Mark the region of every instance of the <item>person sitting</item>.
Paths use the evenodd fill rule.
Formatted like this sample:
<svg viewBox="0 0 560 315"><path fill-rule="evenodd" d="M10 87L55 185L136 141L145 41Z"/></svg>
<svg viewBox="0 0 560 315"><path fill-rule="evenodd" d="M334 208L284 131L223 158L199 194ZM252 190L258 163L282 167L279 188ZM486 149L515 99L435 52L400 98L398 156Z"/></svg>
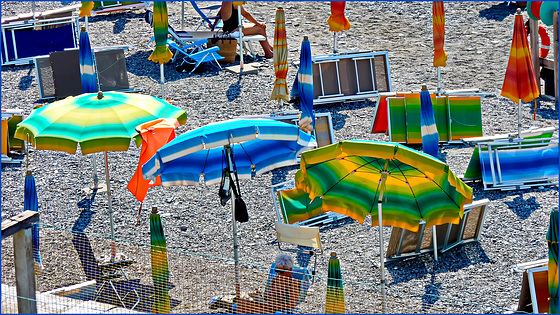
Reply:
<svg viewBox="0 0 560 315"><path fill-rule="evenodd" d="M276 259L276 273L263 297L253 297L253 300L241 299L237 300L237 313L274 313L280 311L285 311L294 310L298 302L300 291L300 281L293 278L291 274L293 267L293 261L292 257L286 254L280 254Z"/></svg>
<svg viewBox="0 0 560 315"><path fill-rule="evenodd" d="M260 23L241 5L241 15L253 24L243 24L243 35L261 35L265 37L265 40L259 42L261 45L266 58L273 58L273 47L268 41L265 22ZM239 23L238 18L238 7L231 1L223 1L219 12L217 13L221 16L223 23L223 31L227 34L238 30Z"/></svg>

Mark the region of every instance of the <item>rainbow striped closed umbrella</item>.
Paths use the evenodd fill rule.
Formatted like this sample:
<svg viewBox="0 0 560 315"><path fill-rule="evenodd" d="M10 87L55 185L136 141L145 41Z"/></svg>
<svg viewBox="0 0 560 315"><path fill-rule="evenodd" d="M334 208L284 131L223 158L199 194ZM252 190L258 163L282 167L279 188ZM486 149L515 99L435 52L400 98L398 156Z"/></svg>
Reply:
<svg viewBox="0 0 560 315"><path fill-rule="evenodd" d="M327 291L326 295L326 299L325 314L345 314L345 306L343 286L341 271L340 262L335 252L332 252L329 260L328 267Z"/></svg>
<svg viewBox="0 0 560 315"><path fill-rule="evenodd" d="M279 102L289 101L289 98L286 81L288 69L288 55L286 31L285 18L285 13L283 8L278 8L276 12L274 40L273 45L273 55L275 75L276 77L274 86L270 100L275 100Z"/></svg>
<svg viewBox="0 0 560 315"><path fill-rule="evenodd" d="M447 223L458 224L463 214L465 204L472 202L472 188L466 185L449 170L449 166L431 156L395 143L360 140L348 140L302 153L300 169L295 174L296 187L308 193L311 200L321 198L323 212L330 211L346 215L362 223L367 215L371 215L372 225L379 224L380 244L382 311L386 313L384 266L384 247L382 226L392 226L418 232L420 223L425 223L427 227Z"/></svg>
<svg viewBox="0 0 560 315"><path fill-rule="evenodd" d="M548 266L548 282L550 298L549 314L559 314L559 296L558 292L559 288L559 266L558 262L559 258L559 213L558 208L554 208L550 214L549 228L546 235L548 246L548 255L549 259Z"/></svg>
<svg viewBox="0 0 560 315"><path fill-rule="evenodd" d="M169 271L166 245L166 241L160 216L157 212L157 208L154 207L150 216L150 229L151 251L151 260L152 276L154 285L155 299L154 304L152 309L152 313L165 314L170 314L169 282Z"/></svg>
<svg viewBox="0 0 560 315"><path fill-rule="evenodd" d="M433 34L434 50L433 67L445 67L447 59L447 54L444 50L445 30L445 12L444 8L443 1L434 1L432 9L433 15Z"/></svg>
<svg viewBox="0 0 560 315"><path fill-rule="evenodd" d="M540 94L539 88L532 62L532 57L528 42L522 14L519 8L515 17L512 44L510 50L510 54L501 92L501 95L510 99L514 102L518 104L518 136L521 137L521 105L520 100L526 103L530 102L536 99Z"/></svg>
<svg viewBox="0 0 560 315"><path fill-rule="evenodd" d="M168 19L167 6L166 1L154 1L153 14L153 28L156 47L148 59L155 62L161 64L167 63L174 56L167 46L168 26Z"/></svg>
<svg viewBox="0 0 560 315"><path fill-rule="evenodd" d="M327 21L329 25L329 31L334 31L333 40L333 52L337 53L337 47L336 36L338 32L350 30L351 24L346 17L344 13L345 9L346 1L331 1L331 14Z"/></svg>

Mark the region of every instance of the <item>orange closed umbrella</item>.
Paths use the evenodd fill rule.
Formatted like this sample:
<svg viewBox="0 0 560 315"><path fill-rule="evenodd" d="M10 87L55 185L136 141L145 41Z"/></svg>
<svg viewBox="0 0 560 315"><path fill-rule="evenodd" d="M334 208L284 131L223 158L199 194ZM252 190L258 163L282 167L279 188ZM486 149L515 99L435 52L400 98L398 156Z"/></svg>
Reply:
<svg viewBox="0 0 560 315"><path fill-rule="evenodd" d="M329 31L334 31L334 45L333 52L337 53L336 42L336 33L338 32L350 30L351 24L346 17L344 13L345 9L346 1L331 1L331 14L327 21L329 25Z"/></svg>
<svg viewBox="0 0 560 315"><path fill-rule="evenodd" d="M442 1L434 1L432 6L433 18L433 35L434 51L433 66L437 68L437 84L438 96L442 95L441 94L441 71L440 67L445 67L447 59L447 54L444 50L445 28L445 13L444 6Z"/></svg>
<svg viewBox="0 0 560 315"><path fill-rule="evenodd" d="M150 184L150 180L143 179L141 166L146 162L155 154L157 150L175 138L175 130L180 124L178 120L174 118L160 118L140 125L136 128L142 141L139 165L126 188L135 195L136 199L142 203L150 186L151 187L161 185L161 180L159 176ZM141 205L139 215L141 211L142 207Z"/></svg>
<svg viewBox="0 0 560 315"><path fill-rule="evenodd" d="M509 59L502 88L501 95L510 99L514 102L519 104L518 111L518 133L520 138L521 128L521 108L520 100L526 103L530 102L536 99L540 94L539 88L532 62L532 57L528 42L522 14L519 8L515 17L513 36Z"/></svg>

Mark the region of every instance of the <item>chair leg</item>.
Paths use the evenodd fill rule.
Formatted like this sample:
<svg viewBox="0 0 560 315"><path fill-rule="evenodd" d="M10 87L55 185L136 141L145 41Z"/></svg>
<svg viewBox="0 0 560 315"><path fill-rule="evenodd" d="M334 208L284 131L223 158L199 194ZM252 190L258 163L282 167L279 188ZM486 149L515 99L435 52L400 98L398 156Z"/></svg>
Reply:
<svg viewBox="0 0 560 315"><path fill-rule="evenodd" d="M121 303L121 305L124 307L122 308L126 308L126 307L123 300L120 296L116 288L110 280L109 283L111 286L117 297Z"/></svg>

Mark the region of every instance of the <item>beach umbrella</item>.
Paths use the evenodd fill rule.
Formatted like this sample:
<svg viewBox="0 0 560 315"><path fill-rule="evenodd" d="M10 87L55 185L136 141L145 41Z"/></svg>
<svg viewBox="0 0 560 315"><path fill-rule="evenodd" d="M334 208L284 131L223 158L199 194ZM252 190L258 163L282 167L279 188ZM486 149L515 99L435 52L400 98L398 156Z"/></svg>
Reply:
<svg viewBox="0 0 560 315"><path fill-rule="evenodd" d="M559 235L559 215L558 208L556 207L551 211L550 216L549 227L546 236L548 247L548 255L549 259L548 266L548 282L550 298L549 314L559 314L559 297L558 293L559 285L559 267L558 263L559 255L559 241L558 243Z"/></svg>
<svg viewBox="0 0 560 315"><path fill-rule="evenodd" d="M309 197L309 194L303 190L296 188L284 190L278 192L279 197L278 199L281 204L281 208L284 212L283 216L286 220L288 224L291 224L309 219L323 213L321 206L322 204L320 198L315 198L312 202Z"/></svg>
<svg viewBox="0 0 560 315"><path fill-rule="evenodd" d="M279 167L295 164L297 156L303 151L316 145L314 137L300 130L297 126L283 122L267 119L234 119L204 126L187 132L177 137L157 151L153 157L143 165L142 170L145 179L153 179L159 175L163 186L186 185L198 185L201 179L208 186L220 183L224 169L231 174L237 174L237 178L248 179ZM231 197L234 251L236 296L240 295L239 282L239 270L236 213L237 202Z"/></svg>
<svg viewBox="0 0 560 315"><path fill-rule="evenodd" d="M341 271L340 262L335 252L332 252L329 260L328 267L327 291L326 295L326 299L325 314L345 314L345 306L343 286Z"/></svg>
<svg viewBox="0 0 560 315"><path fill-rule="evenodd" d="M286 32L285 17L285 13L283 8L278 8L276 12L275 27L273 47L273 55L275 75L276 77L271 97L270 100L276 100L281 104L285 101L289 101L286 79L288 70L288 56Z"/></svg>
<svg viewBox="0 0 560 315"><path fill-rule="evenodd" d="M186 122L186 112L160 99L147 95L112 92L100 93L87 93L57 101L36 109L25 120L18 124L15 133L16 138L29 141L39 150L53 150L75 154L78 144L83 155L99 152L105 152L105 169L111 232L111 237L114 238L113 216L107 151L127 151L133 138L140 142L135 127L143 123L159 118L177 118L182 125Z"/></svg>
<svg viewBox="0 0 560 315"><path fill-rule="evenodd" d="M150 232L151 254L151 260L152 276L154 287L154 304L152 309L152 313L165 314L170 314L169 283L169 270L166 244L166 240L160 216L157 212L157 208L153 207L150 217Z"/></svg>
<svg viewBox="0 0 560 315"><path fill-rule="evenodd" d="M91 47L89 36L88 32L83 27L80 32L79 39L79 54L80 68L82 88L82 93L93 93L98 91L98 87L96 74L93 53Z"/></svg>
<svg viewBox="0 0 560 315"><path fill-rule="evenodd" d="M35 179L31 171L27 170L24 183L24 210L29 210L38 212L38 200ZM32 240L33 254L35 262L42 270L42 262L40 252L40 243L39 224L37 223L32 225Z"/></svg>
<svg viewBox="0 0 560 315"><path fill-rule="evenodd" d="M91 16L93 8L94 8L94 1L81 1L81 6L79 10L79 17L87 17Z"/></svg>
<svg viewBox="0 0 560 315"><path fill-rule="evenodd" d="M434 53L433 65L437 68L437 84L438 96L441 95L441 67L446 67L447 55L443 48L444 47L445 31L445 13L443 1L434 1L432 6L433 18L433 31Z"/></svg>
<svg viewBox="0 0 560 315"><path fill-rule="evenodd" d="M168 29L168 20L167 5L166 1L154 1L153 12L153 27L155 43L156 47L148 59L160 64L160 80L162 91L162 98L165 98L165 86L164 64L171 60L173 56L167 45Z"/></svg>
<svg viewBox="0 0 560 315"><path fill-rule="evenodd" d="M299 98L302 113L301 118L298 124L302 130L309 133L313 132L315 125L315 117L313 111L313 84L312 63L311 48L308 36L305 36L301 46L299 69L290 93L291 98Z"/></svg>
<svg viewBox="0 0 560 315"><path fill-rule="evenodd" d="M519 8L515 17L512 43L511 45L509 59L501 91L501 95L510 99L514 102L518 104L518 137L521 138L521 101L528 103L536 99L540 94L539 88L533 66L531 53L528 42L522 14Z"/></svg>
<svg viewBox="0 0 560 315"><path fill-rule="evenodd" d="M466 185L449 170L449 166L431 156L395 143L360 140L349 140L305 152L301 155L301 165L295 176L296 187L308 192L311 200L321 198L323 212L330 211L346 215L362 223L367 215L371 216L372 226L379 224L382 307L386 314L384 263L384 246L382 226L391 226L418 232L420 223L425 223L426 228L447 223L458 224L463 214L465 204L472 202L472 188Z"/></svg>
<svg viewBox="0 0 560 315"><path fill-rule="evenodd" d="M139 164L136 170L128 184L127 188L141 203L139 214L140 215L142 207L142 203L148 191L149 187L157 186L161 185L161 181L159 177L156 177L154 181L145 180L142 175L142 165L150 159L154 155L157 150L170 141L175 138L175 130L180 124L176 118L160 118L140 125L135 128L142 140Z"/></svg>
<svg viewBox="0 0 560 315"><path fill-rule="evenodd" d="M350 30L351 24L346 17L344 13L345 9L346 1L331 1L331 14L327 21L329 25L329 31L334 31L333 40L333 52L336 53L337 51L337 47L336 36L338 32Z"/></svg>
<svg viewBox="0 0 560 315"><path fill-rule="evenodd" d="M422 144L423 152L432 156L438 159L438 149L439 137L432 105L430 93L429 92L425 85L423 85L420 93L421 111L421 124Z"/></svg>

